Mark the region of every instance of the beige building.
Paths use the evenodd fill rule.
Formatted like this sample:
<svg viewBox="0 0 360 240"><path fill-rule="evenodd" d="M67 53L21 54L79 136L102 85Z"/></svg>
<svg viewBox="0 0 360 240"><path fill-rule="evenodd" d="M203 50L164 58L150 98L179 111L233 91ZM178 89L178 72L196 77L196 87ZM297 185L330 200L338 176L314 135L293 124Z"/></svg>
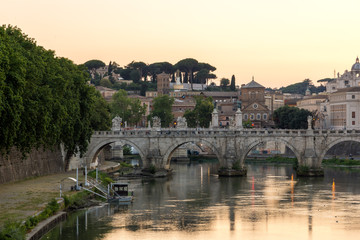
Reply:
<svg viewBox="0 0 360 240"><path fill-rule="evenodd" d="M284 97L282 93L280 92L265 92L265 104L271 112L271 115L277 109L284 106Z"/></svg>
<svg viewBox="0 0 360 240"><path fill-rule="evenodd" d="M111 102L112 97L117 91L113 89L108 88L101 86L97 86L94 88L99 91L101 95L105 100L109 102L110 100Z"/></svg>
<svg viewBox="0 0 360 240"><path fill-rule="evenodd" d="M323 112L326 118L325 126L328 126L328 128L337 129L360 129L360 87L350 87L341 89L329 95L329 100L324 106L324 110Z"/></svg>
<svg viewBox="0 0 360 240"><path fill-rule="evenodd" d="M298 100L296 104L298 108L306 109L307 110L311 112L316 112L314 111L320 112L321 110L321 104L325 102L328 98L328 96L324 94L322 95L317 95L307 96L300 100Z"/></svg>

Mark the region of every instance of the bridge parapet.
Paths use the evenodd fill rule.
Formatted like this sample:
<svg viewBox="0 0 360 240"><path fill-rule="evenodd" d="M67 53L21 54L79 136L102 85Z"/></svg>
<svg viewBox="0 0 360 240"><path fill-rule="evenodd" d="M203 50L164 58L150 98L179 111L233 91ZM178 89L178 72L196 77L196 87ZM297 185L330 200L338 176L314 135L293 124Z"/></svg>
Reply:
<svg viewBox="0 0 360 240"><path fill-rule="evenodd" d="M327 135L336 136L345 136L343 135L352 136L357 136L360 134L360 130L308 130L300 129L302 130L286 129L244 129L240 130L226 129L198 129L194 128L182 129L166 128L162 128L158 130L152 129L134 129L118 131L97 131L93 134L92 138L107 137L132 137L136 138L141 137L186 137L193 136L197 137L204 136L208 137L211 136L267 136L290 136L294 137L299 136L329 136Z"/></svg>

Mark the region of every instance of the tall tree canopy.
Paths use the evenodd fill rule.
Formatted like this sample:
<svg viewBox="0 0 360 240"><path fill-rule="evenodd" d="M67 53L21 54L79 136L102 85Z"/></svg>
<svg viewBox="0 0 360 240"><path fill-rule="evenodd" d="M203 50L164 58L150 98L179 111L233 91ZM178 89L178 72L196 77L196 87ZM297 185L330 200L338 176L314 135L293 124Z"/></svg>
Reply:
<svg viewBox="0 0 360 240"><path fill-rule="evenodd" d="M234 91L236 90L235 81L235 77L233 74L231 78L230 88L233 92Z"/></svg>
<svg viewBox="0 0 360 240"><path fill-rule="evenodd" d="M111 114L113 118L117 116L121 117L124 122L126 121L129 125L136 125L141 119L144 114L145 114L146 108L145 106L141 106L141 103L139 99L131 98L127 97L127 92L124 90L119 90L118 92L113 95L111 105L110 103L111 110Z"/></svg>
<svg viewBox="0 0 360 240"><path fill-rule="evenodd" d="M181 60L177 63L176 62L175 67L181 71L183 71L187 72L189 76L189 80L191 84L191 89L193 89L193 73L196 68L197 70L198 65L198 61L195 59L191 58L188 58Z"/></svg>
<svg viewBox="0 0 360 240"><path fill-rule="evenodd" d="M92 59L94 60L90 60L84 63L85 67L89 69L87 70L96 69L97 69L101 67L105 67L105 63L100 60Z"/></svg>
<svg viewBox="0 0 360 240"><path fill-rule="evenodd" d="M306 79L303 81L298 83L292 84L286 87L283 87L278 90L280 90L284 93L289 93L300 94L305 95L305 91L306 91L308 87L311 93L317 93L322 92L326 90L326 88L322 85L318 87L314 86L311 80L310 79Z"/></svg>
<svg viewBox="0 0 360 240"><path fill-rule="evenodd" d="M156 116L160 118L161 120L161 127L169 127L169 124L173 121L172 106L174 102L174 98L170 97L167 95L162 95L153 99L153 108L148 118L151 120L151 118Z"/></svg>
<svg viewBox="0 0 360 240"><path fill-rule="evenodd" d="M290 107L286 105L274 111L274 113L273 118L277 128L288 129L306 129L308 125L307 121L307 117L311 115L310 111L304 109L300 109L296 107Z"/></svg>
<svg viewBox="0 0 360 240"><path fill-rule="evenodd" d="M35 41L24 34L18 28L9 26L0 26L0 135L0 151L4 153L15 147L25 154L32 149L41 147L52 148L62 142L70 154L77 152L84 153L86 149L94 128L104 129L111 123L108 115L104 114L100 121L94 115L100 113L93 110L101 98L93 87L87 85L88 75L85 68L74 64L68 59L56 57L54 53L36 45Z"/></svg>
<svg viewBox="0 0 360 240"><path fill-rule="evenodd" d="M186 110L184 116L186 119L189 127L193 128L198 126L200 127L207 128L209 127L212 116L213 108L214 110L213 100L211 97L207 98L205 98L202 96L195 96L196 104L194 110Z"/></svg>

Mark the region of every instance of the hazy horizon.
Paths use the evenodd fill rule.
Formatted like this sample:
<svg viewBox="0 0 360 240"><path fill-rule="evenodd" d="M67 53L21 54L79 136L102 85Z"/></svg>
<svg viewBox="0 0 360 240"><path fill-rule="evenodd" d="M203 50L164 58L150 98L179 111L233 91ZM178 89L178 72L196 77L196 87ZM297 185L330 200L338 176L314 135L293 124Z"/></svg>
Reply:
<svg viewBox="0 0 360 240"><path fill-rule="evenodd" d="M341 73L350 69L359 53L359 35L357 18L360 1L346 0L340 2L332 0L302 1L281 0L269 1L262 0L251 2L240 0L208 1L200 0L194 1L184 0L179 3L162 0L147 1L143 0L122 1L108 0L103 1L81 0L75 1L65 0L56 2L41 0L28 1L24 0L5 0L0 11L0 23L19 27L26 34L37 41L38 45L55 51L57 56L66 57L80 64L92 59L98 59L108 64L111 60L123 67L132 61L142 61L148 64L161 61L167 61L173 64L184 58L194 58L201 62L206 62L216 67L215 73L219 79L235 76L237 85L247 84L254 75L255 81L266 87L280 87L310 79L317 85L316 81L323 78L334 77L334 71Z"/></svg>

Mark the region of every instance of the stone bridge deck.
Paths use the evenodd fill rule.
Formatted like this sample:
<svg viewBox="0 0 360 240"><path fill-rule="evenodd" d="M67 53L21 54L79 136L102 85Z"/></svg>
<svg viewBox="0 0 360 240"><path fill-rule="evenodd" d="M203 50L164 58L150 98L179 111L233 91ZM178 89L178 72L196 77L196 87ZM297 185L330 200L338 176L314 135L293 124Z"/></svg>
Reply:
<svg viewBox="0 0 360 240"><path fill-rule="evenodd" d="M300 166L304 166L315 169L321 168L321 162L327 151L332 147L340 142L349 141L360 142L360 130L313 130L309 129L305 130L273 129L203 129L153 128L151 129L129 129L118 131L98 131L93 134L87 152L84 157L87 164L94 161L99 153L105 146L115 142L120 142L121 145L131 145L139 151L142 166L147 167L153 164L160 168L169 168L171 156L178 147L187 143L200 143L206 145L214 152L223 168L227 168L231 169L235 164L244 166L245 159L249 152L258 145L270 141L280 142L286 145L295 155Z"/></svg>
<svg viewBox="0 0 360 240"><path fill-rule="evenodd" d="M243 129L239 130L225 129L201 129L191 128L185 129L167 128L163 128L158 130L150 129L143 129L132 129L117 131L95 131L92 138L102 137L106 136L109 137L113 136L118 137L120 136L125 137L169 137L194 136L199 137L206 136L204 137L215 136L255 136L264 135L268 136L270 135L278 137L279 136L318 136L322 137L328 135L334 136L355 135L360 135L360 130L309 130L303 129L299 130L289 129Z"/></svg>

